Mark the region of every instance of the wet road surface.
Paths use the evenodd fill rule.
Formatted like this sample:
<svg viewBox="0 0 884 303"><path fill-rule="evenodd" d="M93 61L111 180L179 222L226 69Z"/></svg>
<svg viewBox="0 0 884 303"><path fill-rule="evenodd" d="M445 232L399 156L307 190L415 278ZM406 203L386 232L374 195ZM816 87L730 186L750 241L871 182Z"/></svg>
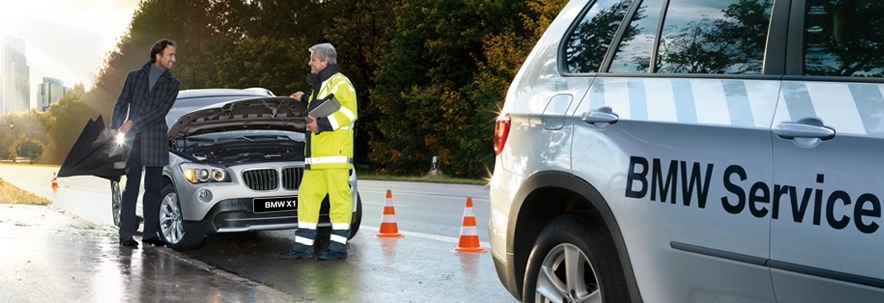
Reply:
<svg viewBox="0 0 884 303"><path fill-rule="evenodd" d="M223 271L164 248L149 247L135 248L120 247L116 242L116 230L84 220L52 206L12 205L0 204L0 302L262 302L293 302L298 300L275 289Z"/></svg>
<svg viewBox="0 0 884 303"><path fill-rule="evenodd" d="M394 183L378 185L373 182L359 182L365 212L360 230L348 245L349 259L334 261L302 260L279 260L276 254L289 248L293 241L293 230L211 235L201 249L180 253L167 248L146 247L134 250L130 256L116 244L116 230L109 217L109 188L106 180L89 177L61 178L61 189L54 191L50 188L48 178L57 167L9 167L0 165L0 178L21 188L53 200L53 206L79 216L105 230L93 243L64 249L80 255L70 261L96 263L95 267L105 268L96 287L84 282L66 286L67 280L57 281L67 289L108 287L114 291L90 292L89 301L105 301L98 298L115 298L119 301L136 302L158 301L157 295L171 294L171 299L162 302L174 302L179 289L190 287L204 287L205 301L222 302L354 302L517 302L498 281L490 253L454 253L464 205L461 195L428 195L416 190L414 185ZM405 239L381 239L374 237L380 222L384 190L388 187L393 188L399 228ZM487 188L465 188L486 193L485 200L475 198L475 209L482 246L487 248ZM188 284L176 283L169 276L181 276L195 275ZM465 187L444 185L444 190L453 193L463 192ZM120 274L122 268L129 268L133 262L139 269ZM33 292L26 291L9 300L25 298ZM79 274L92 277L97 273L88 271ZM88 250L93 246L101 248L97 252ZM212 289L221 294L207 294ZM0 301L8 301L0 293ZM176 265L162 265L170 262ZM6 293L0 285L0 292Z"/></svg>
<svg viewBox="0 0 884 303"><path fill-rule="evenodd" d="M217 235L209 238L201 249L185 252L188 256L277 289L303 300L321 302L516 302L502 287L496 277L490 253L455 253L451 251L458 244L423 238L418 234L406 233L404 238L382 239L374 237L378 229L366 229L359 232L348 244L348 259L344 261L294 260L279 260L276 254L289 248L293 242L292 231L280 231Z"/></svg>

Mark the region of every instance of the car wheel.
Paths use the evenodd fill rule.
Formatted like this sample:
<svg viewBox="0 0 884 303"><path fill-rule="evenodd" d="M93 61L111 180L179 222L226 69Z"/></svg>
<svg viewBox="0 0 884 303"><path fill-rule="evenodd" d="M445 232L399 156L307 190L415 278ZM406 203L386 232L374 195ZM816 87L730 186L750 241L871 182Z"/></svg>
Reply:
<svg viewBox="0 0 884 303"><path fill-rule="evenodd" d="M121 210L122 192L120 188L120 183L117 181L111 181L111 188L112 208L112 212L113 222L115 226L120 227L120 216Z"/></svg>
<svg viewBox="0 0 884 303"><path fill-rule="evenodd" d="M353 212L351 222L351 227L350 225L351 231L348 240L354 238L358 231L361 223L362 217L362 206L361 197L357 192L356 210Z"/></svg>
<svg viewBox="0 0 884 303"><path fill-rule="evenodd" d="M612 240L607 232L602 232L582 218L575 215L566 215L555 219L543 230L533 248L529 258L523 291L523 302L629 302L629 295L625 283L625 278Z"/></svg>
<svg viewBox="0 0 884 303"><path fill-rule="evenodd" d="M180 201L173 185L169 184L163 188L159 217L160 233L164 241L167 241L169 247L179 251L187 250L199 247L204 241L205 235L195 231L186 230L184 224Z"/></svg>

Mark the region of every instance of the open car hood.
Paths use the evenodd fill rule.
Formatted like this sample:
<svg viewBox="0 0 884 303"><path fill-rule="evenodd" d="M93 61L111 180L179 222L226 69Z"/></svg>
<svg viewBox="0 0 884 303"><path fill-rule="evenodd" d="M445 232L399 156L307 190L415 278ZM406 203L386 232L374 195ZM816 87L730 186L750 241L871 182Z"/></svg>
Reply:
<svg viewBox="0 0 884 303"><path fill-rule="evenodd" d="M174 141L180 138L201 134L237 130L247 130L264 129L294 131L302 133L306 132L306 104L293 100L286 96L284 97L260 97L229 101L209 106L181 116L169 129L168 136L170 141Z"/></svg>

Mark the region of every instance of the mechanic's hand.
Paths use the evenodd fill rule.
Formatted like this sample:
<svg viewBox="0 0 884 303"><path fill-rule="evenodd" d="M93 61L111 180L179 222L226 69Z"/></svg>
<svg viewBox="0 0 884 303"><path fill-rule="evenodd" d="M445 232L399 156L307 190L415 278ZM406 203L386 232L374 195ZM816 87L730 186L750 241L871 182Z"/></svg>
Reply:
<svg viewBox="0 0 884 303"><path fill-rule="evenodd" d="M318 126L317 122L315 117L308 115L308 121L306 125L306 130L315 133L319 133Z"/></svg>
<svg viewBox="0 0 884 303"><path fill-rule="evenodd" d="M132 120L128 120L120 126L119 131L122 133L128 133L134 127L134 123Z"/></svg>
<svg viewBox="0 0 884 303"><path fill-rule="evenodd" d="M299 102L301 102L304 94L302 91L298 91L290 95L290 98L295 100Z"/></svg>

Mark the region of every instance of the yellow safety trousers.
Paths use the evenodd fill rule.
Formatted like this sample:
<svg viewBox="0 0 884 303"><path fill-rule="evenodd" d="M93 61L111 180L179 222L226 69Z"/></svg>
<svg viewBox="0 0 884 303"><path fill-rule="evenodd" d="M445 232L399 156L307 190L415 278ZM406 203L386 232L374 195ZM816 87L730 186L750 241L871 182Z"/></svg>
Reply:
<svg viewBox="0 0 884 303"><path fill-rule="evenodd" d="M329 214L333 229L348 229L352 218L353 206L352 193L349 183L349 169L305 169L299 189L298 218L299 228L316 229L319 219L319 213L322 202L327 192L330 204ZM335 228L337 225L346 228Z"/></svg>

